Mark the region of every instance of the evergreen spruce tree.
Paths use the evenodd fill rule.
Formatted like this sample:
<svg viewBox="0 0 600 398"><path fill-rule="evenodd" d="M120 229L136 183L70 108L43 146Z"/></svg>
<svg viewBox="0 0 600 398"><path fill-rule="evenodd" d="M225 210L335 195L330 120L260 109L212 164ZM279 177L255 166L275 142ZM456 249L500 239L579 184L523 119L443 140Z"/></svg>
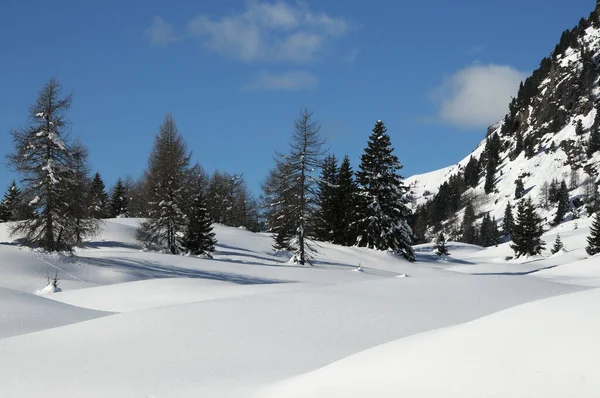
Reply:
<svg viewBox="0 0 600 398"><path fill-rule="evenodd" d="M514 219L510 202L509 202L506 207L505 209L503 221L503 231L502 231L504 235L511 235L514 229Z"/></svg>
<svg viewBox="0 0 600 398"><path fill-rule="evenodd" d="M515 138L516 142L515 150L515 154L513 159L515 158L523 151L524 147L524 141L522 132L519 130L516 134Z"/></svg>
<svg viewBox="0 0 600 398"><path fill-rule="evenodd" d="M588 157L590 157L595 153L600 150L600 126L594 126L591 131L586 150Z"/></svg>
<svg viewBox="0 0 600 398"><path fill-rule="evenodd" d="M586 251L589 255L593 256L600 253L600 213L596 213L594 219L590 228L590 234L587 238L587 244Z"/></svg>
<svg viewBox="0 0 600 398"><path fill-rule="evenodd" d="M110 201L110 218L129 217L129 202L128 191L122 179L118 178L117 182L112 190Z"/></svg>
<svg viewBox="0 0 600 398"><path fill-rule="evenodd" d="M488 161L486 168L486 174L484 188L486 194L489 194L493 192L495 188L495 177L496 165L492 162Z"/></svg>
<svg viewBox="0 0 600 398"><path fill-rule="evenodd" d="M183 196L185 179L190 157L186 145L178 131L174 120L169 113L165 118L156 137L152 151L150 155L148 167L146 174L147 191L149 196L149 217L147 221L141 224L138 233L138 238L148 247L154 247L158 249L165 249L174 254L180 253L182 248L181 237L186 228L186 216L183 211L185 207L185 200Z"/></svg>
<svg viewBox="0 0 600 398"><path fill-rule="evenodd" d="M21 210L23 206L22 201L22 195L21 190L17 187L16 183L17 182L13 180L6 192L3 199L0 203L0 222L14 221L18 221L22 219L22 212Z"/></svg>
<svg viewBox="0 0 600 398"><path fill-rule="evenodd" d="M461 228L462 232L462 242L472 244L477 244L478 240L478 235L477 230L474 224L476 218L474 209L472 204L468 203L465 209L463 220Z"/></svg>
<svg viewBox="0 0 600 398"><path fill-rule="evenodd" d="M215 235L211 226L212 222L208 214L205 201L202 192L198 191L192 202L192 206L189 210L187 221L186 230L182 242L183 250L195 255L205 255L211 258L215 248L216 240Z"/></svg>
<svg viewBox="0 0 600 398"><path fill-rule="evenodd" d="M522 179L520 178L518 178L515 182L515 199L519 199L522 198L525 193L525 190Z"/></svg>
<svg viewBox="0 0 600 398"><path fill-rule="evenodd" d="M346 155L341 163L338 175L337 183L338 185L335 191L336 198L339 208L339 217L336 225L334 229L335 232L334 243L346 246L351 246L357 243L358 231L358 223L360 216L359 188L354 178L354 174L350 162L349 157Z"/></svg>
<svg viewBox="0 0 600 398"><path fill-rule="evenodd" d="M26 244L40 247L48 251L69 250L77 243L74 239L77 235L75 229L77 224L71 209L73 197L72 192L76 172L73 168L77 151L72 150L65 133L67 124L66 113L71 106L72 95L62 96L60 83L52 78L43 88L36 102L30 109L30 123L26 128L12 132L15 148L14 152L8 155L9 163L21 176L23 196L30 206L31 217L15 224L11 231L13 235L23 236ZM98 224L85 231L93 233Z"/></svg>
<svg viewBox="0 0 600 398"><path fill-rule="evenodd" d="M557 212L553 222L555 226L559 224L564 220L565 216L569 209L569 192L566 184L564 180L561 183L557 193L558 197Z"/></svg>
<svg viewBox="0 0 600 398"><path fill-rule="evenodd" d="M478 162L475 158L471 157L469 161L465 167L464 174L464 180L467 186L474 188L478 185L479 181L479 174L480 172Z"/></svg>
<svg viewBox="0 0 600 398"><path fill-rule="evenodd" d="M91 217L97 219L102 219L108 217L108 210L109 198L107 192L106 194L105 185L99 173L95 173L89 187L88 202L88 210Z"/></svg>
<svg viewBox="0 0 600 398"><path fill-rule="evenodd" d="M3 199L3 201L0 202L0 223L10 221L12 214L8 209Z"/></svg>
<svg viewBox="0 0 600 398"><path fill-rule="evenodd" d="M338 188L338 170L337 159L333 154L326 157L321 169L321 176L317 183L317 189L316 200L317 208L314 214L313 227L314 225L314 235L317 240L328 242L333 242L336 238L340 216L340 204L336 195L336 191Z"/></svg>
<svg viewBox="0 0 600 398"><path fill-rule="evenodd" d="M495 188L495 173L500 161L500 156L501 142L499 136L495 133L490 136L486 139L485 157L487 162L486 165L486 178L484 188L486 194L490 194Z"/></svg>
<svg viewBox="0 0 600 398"><path fill-rule="evenodd" d="M498 244L499 240L499 233L497 225L495 218L491 219L487 212L482 221L478 238L478 243L480 246L487 247L493 246Z"/></svg>
<svg viewBox="0 0 600 398"><path fill-rule="evenodd" d="M583 135L584 133L584 128L581 119L579 119L576 124L576 128L575 129L576 135Z"/></svg>
<svg viewBox="0 0 600 398"><path fill-rule="evenodd" d="M541 219L536 212L534 208L533 203L529 197L527 199L520 202L518 206L516 222L514 228L511 247L514 251L517 258L523 255L539 255L544 248L544 244L541 238L543 231L541 224Z"/></svg>
<svg viewBox="0 0 600 398"><path fill-rule="evenodd" d="M451 254L450 253L447 246L446 245L446 239L443 233L440 233L435 243L434 250L434 251L437 255L441 257L444 256L448 256Z"/></svg>
<svg viewBox="0 0 600 398"><path fill-rule="evenodd" d="M415 261L415 255L411 245L413 232L408 224L411 212L407 205L406 194L408 189L402 182L403 177L398 173L402 167L398 159L393 153L393 148L385 126L380 119L376 124L361 159L360 170L356 176L361 188L361 195L366 205L363 216L359 222L359 230L361 234L358 238L358 245L383 250L391 250L400 254L409 261Z"/></svg>
<svg viewBox="0 0 600 398"><path fill-rule="evenodd" d="M561 239L559 234L558 233L554 243L552 250L551 248L551 253L554 254L558 253L559 252L564 249L564 245Z"/></svg>

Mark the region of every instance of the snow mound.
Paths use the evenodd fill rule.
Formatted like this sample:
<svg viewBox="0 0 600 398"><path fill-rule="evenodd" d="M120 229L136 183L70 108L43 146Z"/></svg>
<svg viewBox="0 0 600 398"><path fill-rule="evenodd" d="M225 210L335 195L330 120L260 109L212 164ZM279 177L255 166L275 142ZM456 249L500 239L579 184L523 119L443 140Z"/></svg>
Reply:
<svg viewBox="0 0 600 398"><path fill-rule="evenodd" d="M583 398L596 398L600 389L600 342L596 334L600 327L600 290L594 290L556 297L519 306L469 323L406 338L365 351L313 372L264 389L253 396L268 398L314 398L338 396L348 398L373 396L378 398L397 397L425 398L434 397L460 398L500 397L523 398L537 397L554 398L574 397Z"/></svg>
<svg viewBox="0 0 600 398"><path fill-rule="evenodd" d="M38 331L97 318L109 315L108 313L89 310L57 302L31 294L17 291L0 287L0 339Z"/></svg>

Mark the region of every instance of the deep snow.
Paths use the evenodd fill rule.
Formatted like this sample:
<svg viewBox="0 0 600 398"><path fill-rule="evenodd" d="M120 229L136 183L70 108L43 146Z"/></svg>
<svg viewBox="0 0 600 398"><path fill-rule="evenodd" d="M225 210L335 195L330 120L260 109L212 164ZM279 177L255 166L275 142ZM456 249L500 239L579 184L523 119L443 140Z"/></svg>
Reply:
<svg viewBox="0 0 600 398"><path fill-rule="evenodd" d="M597 324L583 329L561 327L561 321L582 322L596 308L595 289L585 292L591 286L600 286L600 260L585 255L584 248L589 222L581 219L576 230L568 223L545 236L549 246L559 231L568 250L561 255L506 262L512 252L506 244L488 249L450 242L451 256L441 261L432 251L432 244L415 247L420 262L411 264L389 253L322 244L314 267L288 266L285 255L272 253L270 236L216 225L217 251L213 260L143 251L134 236L139 219L106 220L102 234L72 256L43 254L13 244L0 223L0 381L2 396L89 397L290 396L361 396L358 392L373 393L369 386L380 385L380 396L416 396L411 389L421 380L442 380L439 385L456 386L475 367L483 381L506 375L503 393L512 391L523 383L516 370L499 371L507 367L529 371L541 368L551 341L584 341L586 353L600 358L600 344L596 344ZM575 350L559 350L551 373L538 372L537 382L550 378L539 393L562 391L551 378L557 371L565 371L561 387L569 386L585 397L596 376L574 360L584 354ZM46 285L46 276L59 272L61 292L40 296L32 294ZM486 396L479 384L461 396ZM314 387L307 395L297 386L307 383ZM519 368L514 364L525 358L533 365ZM405 378L398 378L394 369L407 369ZM567 309L575 303L582 308L577 314ZM587 377L585 384L576 377Z"/></svg>

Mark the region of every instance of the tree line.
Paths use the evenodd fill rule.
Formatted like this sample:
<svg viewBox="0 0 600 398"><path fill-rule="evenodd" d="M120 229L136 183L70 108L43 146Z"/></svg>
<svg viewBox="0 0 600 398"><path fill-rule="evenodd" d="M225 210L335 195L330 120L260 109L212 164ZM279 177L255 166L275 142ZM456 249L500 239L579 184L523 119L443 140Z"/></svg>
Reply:
<svg viewBox="0 0 600 398"><path fill-rule="evenodd" d="M9 165L20 175L20 187L13 181L0 204L0 221L11 221L11 233L25 244L42 248L48 251L71 250L99 232L101 219L116 217L143 217L137 236L146 247L173 253L211 254L216 242L211 223L273 232L273 249L290 251L293 262L301 264L311 263L318 241L392 251L411 261L416 260L411 245L413 236L409 221L412 213L408 207L407 192L399 172L402 166L396 156L384 123L377 120L356 173L346 155L338 165L338 159L326 151L319 124L310 110L302 110L295 122L289 152L275 154L275 164L262 185L262 196L257 199L249 192L242 174L230 174L217 171L209 176L199 164L191 164L191 154L171 115L166 116L155 139L146 170L138 180L120 178L108 191L99 172L90 172L84 144L68 139L66 115L72 101L72 95L63 95L60 83L53 78L43 88L30 112L29 122L25 128L12 131L14 150L8 154Z"/></svg>

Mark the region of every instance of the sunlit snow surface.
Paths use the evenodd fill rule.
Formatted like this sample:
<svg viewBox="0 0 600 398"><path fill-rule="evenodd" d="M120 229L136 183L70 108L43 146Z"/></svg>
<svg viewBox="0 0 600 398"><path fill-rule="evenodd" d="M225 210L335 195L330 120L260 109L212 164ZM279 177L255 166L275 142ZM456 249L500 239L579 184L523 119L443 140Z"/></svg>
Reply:
<svg viewBox="0 0 600 398"><path fill-rule="evenodd" d="M600 364L599 314L600 298L594 286L600 286L600 259L587 256L584 250L590 219L566 223L544 236L548 248L559 232L567 252L553 256L547 251L540 258L506 261L513 254L507 244L485 249L472 245L449 243L451 256L440 261L429 244L415 247L419 261L413 265L389 253L321 244L314 267L286 266L288 256L272 253L270 236L216 225L217 251L213 260L143 251L134 236L139 220L117 219L105 221L102 234L73 257L46 254L17 246L7 234L5 223L0 226L0 395L10 397L184 397L207 396L232 397L362 397L366 396L455 397L597 396ZM57 272L62 292L36 295Z"/></svg>

